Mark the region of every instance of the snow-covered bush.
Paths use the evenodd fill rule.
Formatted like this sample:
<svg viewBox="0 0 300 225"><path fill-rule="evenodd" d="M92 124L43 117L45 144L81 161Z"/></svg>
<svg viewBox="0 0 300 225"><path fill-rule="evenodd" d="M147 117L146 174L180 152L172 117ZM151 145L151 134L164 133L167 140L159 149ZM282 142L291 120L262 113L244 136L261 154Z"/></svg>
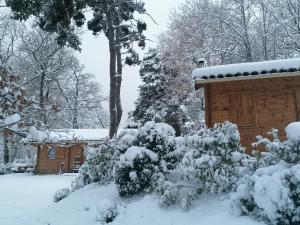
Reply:
<svg viewBox="0 0 300 225"><path fill-rule="evenodd" d="M229 191L234 187L239 177L241 170L239 170L243 165L243 161L249 157L243 154L243 151L240 145L240 136L236 125L226 122L223 124L216 124L212 129L203 129L200 135L191 137L190 139L191 143L190 145L191 149L185 154L181 163L179 163L186 181L196 187L198 193L208 192L211 193L217 193Z"/></svg>
<svg viewBox="0 0 300 225"><path fill-rule="evenodd" d="M115 177L115 182L120 196L129 196L138 193L143 192L147 192L151 191L151 183L153 174L158 171L158 165L159 161L158 158L158 154L154 153L154 152L143 147L131 146L133 147L128 148L126 152L120 156L120 160L115 167L114 171Z"/></svg>
<svg viewBox="0 0 300 225"><path fill-rule="evenodd" d="M102 224L110 223L114 221L113 220L117 217L118 213L117 206L115 205L111 207L110 207L105 210L101 212L100 213L100 218L98 220L102 222Z"/></svg>
<svg viewBox="0 0 300 225"><path fill-rule="evenodd" d="M300 163L300 138L296 139L294 138L281 142L278 138L278 130L272 129L269 134L273 135L274 141L259 136L257 141L253 146L265 145L267 152L258 153L258 164L261 168L257 169L255 173L251 176L245 176L241 183L238 187L236 192L232 194L231 198L234 207L238 209L243 214L249 215L266 221L267 223L279 225L293 225L300 224Z"/></svg>
<svg viewBox="0 0 300 225"><path fill-rule="evenodd" d="M113 168L116 162L118 156L118 152L116 150L109 142L106 142L97 147L87 147L85 151L85 155L86 159L85 163L82 165L79 171L79 174L73 182L72 185L72 190L76 190L83 187L87 184L94 182L106 183L113 180Z"/></svg>
<svg viewBox="0 0 300 225"><path fill-rule="evenodd" d="M63 188L58 190L54 193L53 200L55 203L58 202L67 197L71 194L71 190L68 188Z"/></svg>
<svg viewBox="0 0 300 225"><path fill-rule="evenodd" d="M161 203L166 206L174 204L178 204L184 208L188 208L196 198L203 193L209 193L216 194L222 192L228 192L234 189L237 185L240 178L246 174L252 174L256 168L256 159L243 153L243 149L240 145L240 136L236 125L229 122L221 124L216 124L212 129L203 128L196 132L194 130L191 134L181 138L176 138L176 148L184 155L177 168L159 179L156 190L160 195Z"/></svg>
<svg viewBox="0 0 300 225"><path fill-rule="evenodd" d="M255 147L261 145L265 146L266 151L264 152L256 152L261 167L263 166L274 165L278 163L279 161L283 160L289 163L291 163L295 164L300 163L300 138L296 139L297 138L292 138L282 142L281 143L278 137L278 131L277 129L273 129L267 133L273 136L273 140L272 141L266 138L264 138L260 136L257 137L257 142L252 145Z"/></svg>
<svg viewBox="0 0 300 225"><path fill-rule="evenodd" d="M135 131L129 129L124 131L116 138L109 140L105 140L97 146L89 147L86 148L85 153L86 160L79 170L79 174L72 183L72 190L74 191L81 188L86 185L93 182L105 183L113 181L113 169L117 162L120 154L130 147L135 136Z"/></svg>
<svg viewBox="0 0 300 225"><path fill-rule="evenodd" d="M300 165L290 166L292 165L282 161L276 165L258 169L253 176L246 178L244 183L239 186L236 191L231 197L234 206L238 208L242 214L249 215L264 220L268 223L279 225L293 225L300 224L300 191L299 187L300 183Z"/></svg>
<svg viewBox="0 0 300 225"><path fill-rule="evenodd" d="M176 149L175 134L175 130L170 125L163 123L156 123L152 121L145 123L145 125L139 129L135 138L133 141L133 146L137 146L145 148L152 151L158 155L158 159L161 164L164 168L164 170L170 169L174 168L174 166L179 160L179 153Z"/></svg>
<svg viewBox="0 0 300 225"><path fill-rule="evenodd" d="M12 169L10 164L6 164L8 165L0 165L0 175L3 175L8 174L12 172L11 169Z"/></svg>

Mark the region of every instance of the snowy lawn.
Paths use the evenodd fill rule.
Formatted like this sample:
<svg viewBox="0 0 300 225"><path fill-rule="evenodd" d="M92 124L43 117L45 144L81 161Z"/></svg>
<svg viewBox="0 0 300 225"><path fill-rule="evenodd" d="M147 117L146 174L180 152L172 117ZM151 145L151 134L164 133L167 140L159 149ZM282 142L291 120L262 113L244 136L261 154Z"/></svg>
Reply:
<svg viewBox="0 0 300 225"><path fill-rule="evenodd" d="M8 225L91 225L102 224L102 215L107 208L117 206L118 215L111 225L180 225L184 224L189 225L261 225L264 223L259 223L247 217L240 217L234 216L231 212L229 201L219 197L203 197L195 203L191 210L185 211L177 208L163 209L158 205L158 200L155 196L151 195L142 196L131 199L121 199L118 195L115 186L112 184L100 187L95 184L90 185L80 190L73 193L67 198L57 203L52 202L53 193L58 189L69 186L71 180L75 177L69 176L33 176L25 174L0 176L0 224Z"/></svg>
<svg viewBox="0 0 300 225"><path fill-rule="evenodd" d="M74 176L62 176L54 175L36 176L28 174L14 174L8 175L0 176L0 225L21 225L42 224L35 220L39 214L41 210L47 210L48 205L52 205L52 198L55 191L60 188L69 186L71 182L74 178Z"/></svg>

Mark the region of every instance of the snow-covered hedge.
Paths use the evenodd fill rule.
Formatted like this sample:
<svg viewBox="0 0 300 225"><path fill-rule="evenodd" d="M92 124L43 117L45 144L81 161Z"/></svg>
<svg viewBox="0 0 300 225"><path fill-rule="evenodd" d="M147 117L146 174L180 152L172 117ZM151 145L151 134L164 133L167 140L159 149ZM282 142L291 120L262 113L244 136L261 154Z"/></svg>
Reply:
<svg viewBox="0 0 300 225"><path fill-rule="evenodd" d="M300 139L293 138L282 142L278 139L278 131L274 129L270 131L274 138L273 142L260 136L259 135L257 143L253 144L255 148L259 144L265 145L267 152L258 153L258 164L261 168L257 169L255 173L251 176L245 176L238 187L236 192L232 194L232 198L233 206L238 209L243 214L249 215L266 221L267 223L279 225L293 225L300 224L300 155Z"/></svg>
<svg viewBox="0 0 300 225"><path fill-rule="evenodd" d="M121 154L120 160L117 164L115 168L115 182L117 186L120 196L126 196L135 194L141 192L149 192L151 189L151 183L153 174L158 170L158 155L150 150L143 147L131 146L122 156Z"/></svg>

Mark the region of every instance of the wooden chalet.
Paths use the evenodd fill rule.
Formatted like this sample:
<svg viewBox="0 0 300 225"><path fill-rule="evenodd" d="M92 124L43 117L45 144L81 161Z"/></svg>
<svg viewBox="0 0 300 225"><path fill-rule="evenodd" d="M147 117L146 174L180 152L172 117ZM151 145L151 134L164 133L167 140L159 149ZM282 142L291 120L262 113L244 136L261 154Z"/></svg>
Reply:
<svg viewBox="0 0 300 225"><path fill-rule="evenodd" d="M261 135L266 136L266 133L272 128L278 128L281 139L285 139L286 135L284 129L289 123L300 120L300 58L279 60L236 64L198 68L193 71L193 77L196 89L204 88L205 102L206 107L205 116L207 126L210 127L219 122L230 121L237 124L241 137L241 144L246 147L249 154L252 150L251 143L256 142L256 135Z"/></svg>
<svg viewBox="0 0 300 225"><path fill-rule="evenodd" d="M26 140L27 144L30 144L37 147L37 156L36 173L41 174L73 173L78 172L79 168L85 160L84 154L84 150L85 146L90 145L99 145L103 139L108 136L108 129L69 129L67 130L39 131L35 130L30 132L30 134Z"/></svg>

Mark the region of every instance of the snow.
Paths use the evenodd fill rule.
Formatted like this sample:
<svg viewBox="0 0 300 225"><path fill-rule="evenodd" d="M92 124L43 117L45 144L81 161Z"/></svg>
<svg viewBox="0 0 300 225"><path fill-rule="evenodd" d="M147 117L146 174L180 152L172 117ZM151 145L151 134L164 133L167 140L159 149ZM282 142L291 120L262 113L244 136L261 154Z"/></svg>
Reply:
<svg viewBox="0 0 300 225"><path fill-rule="evenodd" d="M142 132L150 132L155 130L155 132L156 132L164 137L174 136L175 138L175 133L176 133L173 127L165 123L156 123L153 121L148 121L150 122L146 122L144 126L141 128Z"/></svg>
<svg viewBox="0 0 300 225"><path fill-rule="evenodd" d="M5 118L4 123L6 125L12 125L17 123L21 121L21 118L19 114L17 113L14 114L9 116Z"/></svg>
<svg viewBox="0 0 300 225"><path fill-rule="evenodd" d="M52 204L52 197L56 190L69 185L74 176L60 176L56 175L44 176L35 176L28 174L14 174L10 175L6 175L0 176L0 224L3 225L39 225L43 224L38 221L37 215L39 211L47 210L48 206Z"/></svg>
<svg viewBox="0 0 300 225"><path fill-rule="evenodd" d="M143 159L146 155L149 156L152 161L157 161L158 159L158 155L155 153L143 147L131 146L133 147L128 148L124 154L120 157L121 162L126 163L131 166L133 167L133 163L134 159L139 158L139 159Z"/></svg>
<svg viewBox="0 0 300 225"><path fill-rule="evenodd" d="M233 162L237 162L241 160L242 158L242 154L239 152L232 152L231 157L231 159Z"/></svg>
<svg viewBox="0 0 300 225"><path fill-rule="evenodd" d="M299 139L300 137L300 122L294 122L292 123L291 123L287 126L285 130L287 135L288 139Z"/></svg>
<svg viewBox="0 0 300 225"><path fill-rule="evenodd" d="M40 131L33 127L31 127L29 131L29 135L27 136L27 140L30 142L48 142L69 141L98 141L102 140L107 137L108 137L109 133L109 129L64 129L60 130L44 131Z"/></svg>
<svg viewBox="0 0 300 225"><path fill-rule="evenodd" d="M224 75L229 74L245 73L246 72L250 73L256 71L260 73L263 71L267 71L268 73L272 70L275 69L279 71L280 69L288 70L292 68L298 70L299 68L300 62L300 58L294 58L290 59L274 60L258 62L247 63L243 63L224 65L209 67L195 69L192 74L193 79L197 80L201 80L212 75L217 76L220 74Z"/></svg>
<svg viewBox="0 0 300 225"><path fill-rule="evenodd" d="M183 225L181 224L193 225L264 225L264 223L259 223L248 217L239 217L232 214L230 207L230 202L222 196L215 197L207 196L203 196L195 202L194 206L188 212L178 208L161 208L159 205L159 199L154 195L148 195L122 199L118 195L117 190L114 184L109 184L105 186L100 186L96 184L89 185L73 193L68 197L57 203L52 202L52 197L55 191L69 185L74 176L35 176L23 174L21 175L12 175L0 176L0 212L0 224L11 225L80 225L84 224L91 225L97 225L101 224L102 214L110 208L117 207L117 216L111 225Z"/></svg>

